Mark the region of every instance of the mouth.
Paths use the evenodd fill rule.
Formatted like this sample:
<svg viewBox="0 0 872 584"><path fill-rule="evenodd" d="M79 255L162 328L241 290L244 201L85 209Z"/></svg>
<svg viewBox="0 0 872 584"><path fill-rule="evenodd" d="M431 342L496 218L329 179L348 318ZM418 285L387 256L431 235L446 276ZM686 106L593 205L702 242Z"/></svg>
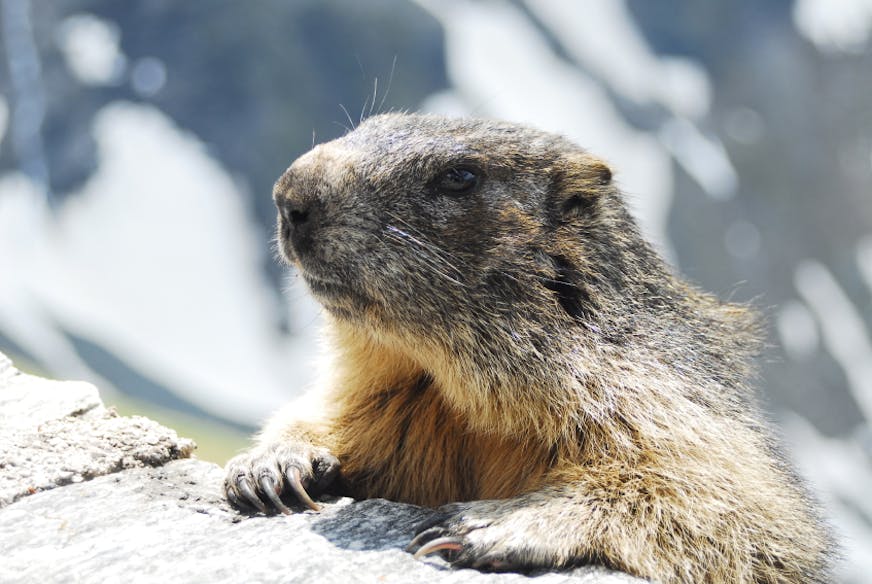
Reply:
<svg viewBox="0 0 872 584"><path fill-rule="evenodd" d="M325 308L342 316L346 316L357 311L361 311L373 305L373 301L357 287L350 283L350 279L344 280L337 277L326 278L315 275L305 269L301 272L306 283L313 295Z"/></svg>

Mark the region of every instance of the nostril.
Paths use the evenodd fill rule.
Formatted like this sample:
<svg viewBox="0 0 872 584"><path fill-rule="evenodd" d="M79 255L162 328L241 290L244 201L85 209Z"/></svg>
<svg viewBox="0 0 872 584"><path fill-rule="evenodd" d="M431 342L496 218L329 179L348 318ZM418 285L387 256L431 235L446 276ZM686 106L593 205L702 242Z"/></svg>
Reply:
<svg viewBox="0 0 872 584"><path fill-rule="evenodd" d="M309 218L309 210L291 210L289 214L289 218L291 223L295 225L300 225L307 222Z"/></svg>
<svg viewBox="0 0 872 584"><path fill-rule="evenodd" d="M306 223L310 220L310 205L300 201L278 201L277 206L280 214L283 221L292 227L299 227Z"/></svg>
<svg viewBox="0 0 872 584"><path fill-rule="evenodd" d="M294 199L283 201L279 205L281 217L281 235L284 241L292 246L296 255L309 253L317 236L317 232L322 220L322 208L318 201Z"/></svg>

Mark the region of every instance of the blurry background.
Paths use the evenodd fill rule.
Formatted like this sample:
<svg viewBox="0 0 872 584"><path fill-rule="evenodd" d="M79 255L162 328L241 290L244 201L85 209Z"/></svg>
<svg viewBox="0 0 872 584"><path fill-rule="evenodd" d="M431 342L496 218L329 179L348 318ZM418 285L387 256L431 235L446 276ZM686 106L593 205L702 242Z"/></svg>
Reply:
<svg viewBox="0 0 872 584"><path fill-rule="evenodd" d="M771 346L762 364L761 396L781 426L792 455L814 483L844 541L846 561L839 575L842 582L872 582L872 165L872 0L597 1L277 0L205 2L70 0L60 3L0 0L0 349L24 369L55 377L93 379L120 410L158 418L199 441L201 457L224 463L269 412L299 392L311 378L319 323L319 312L295 277L284 273L272 257L272 184L289 163L315 143L337 137L372 112L401 109L500 117L563 133L610 161L646 233L685 276L725 298L756 303L769 317Z"/></svg>

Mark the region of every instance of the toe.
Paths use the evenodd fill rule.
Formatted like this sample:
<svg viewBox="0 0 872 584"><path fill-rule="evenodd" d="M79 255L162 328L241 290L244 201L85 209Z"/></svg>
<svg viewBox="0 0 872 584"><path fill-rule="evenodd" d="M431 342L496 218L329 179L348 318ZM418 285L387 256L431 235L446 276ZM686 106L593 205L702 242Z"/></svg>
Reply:
<svg viewBox="0 0 872 584"><path fill-rule="evenodd" d="M246 475L242 474L236 477L236 488L245 501L266 515L268 511L265 505L256 494L254 486L251 480Z"/></svg>
<svg viewBox="0 0 872 584"><path fill-rule="evenodd" d="M300 503L317 512L322 508L312 500L302 483L300 471L298 468L291 466L286 469L285 474L287 481L287 485L294 494Z"/></svg>
<svg viewBox="0 0 872 584"><path fill-rule="evenodd" d="M281 488L281 484L269 475L263 475L259 481L260 491L266 496L275 508L284 514L291 514L291 510L282 502L279 496Z"/></svg>

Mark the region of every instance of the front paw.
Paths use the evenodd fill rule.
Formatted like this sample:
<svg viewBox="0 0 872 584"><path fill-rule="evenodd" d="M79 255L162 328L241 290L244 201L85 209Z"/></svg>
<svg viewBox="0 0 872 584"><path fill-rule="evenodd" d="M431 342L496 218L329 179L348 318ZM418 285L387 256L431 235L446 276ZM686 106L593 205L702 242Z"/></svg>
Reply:
<svg viewBox="0 0 872 584"><path fill-rule="evenodd" d="M339 462L328 450L301 443L276 443L271 445L258 447L232 458L227 464L224 486L226 497L233 506L244 511L258 510L266 514L274 510L287 514L292 513L281 497L317 510L321 509L312 499L310 495L316 496L332 483L338 474Z"/></svg>
<svg viewBox="0 0 872 584"><path fill-rule="evenodd" d="M437 553L454 567L466 567L489 571L527 571L539 568L553 568L565 566L568 562L567 554L561 553L562 542L549 541L547 526L540 525L535 510L513 505L510 500L450 504L440 508L438 513L417 528L415 537L406 549L418 558Z"/></svg>

